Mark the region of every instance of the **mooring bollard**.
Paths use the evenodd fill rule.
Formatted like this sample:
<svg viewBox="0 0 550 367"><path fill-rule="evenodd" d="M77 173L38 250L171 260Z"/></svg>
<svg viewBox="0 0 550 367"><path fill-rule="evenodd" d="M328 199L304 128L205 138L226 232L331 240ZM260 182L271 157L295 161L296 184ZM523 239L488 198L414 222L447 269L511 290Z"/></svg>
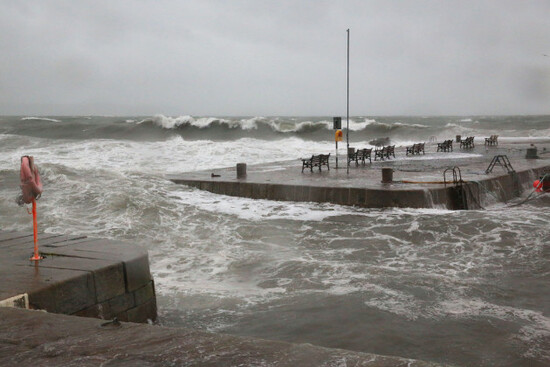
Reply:
<svg viewBox="0 0 550 367"><path fill-rule="evenodd" d="M539 158L537 152L538 154L537 149L536 147L531 147L533 148L528 148L526 154L526 159L537 159Z"/></svg>
<svg viewBox="0 0 550 367"><path fill-rule="evenodd" d="M240 178L245 178L247 174L246 171L246 163L237 163L236 168L237 176L238 180Z"/></svg>
<svg viewBox="0 0 550 367"><path fill-rule="evenodd" d="M393 169L391 168L382 168L382 183L389 183L393 182Z"/></svg>

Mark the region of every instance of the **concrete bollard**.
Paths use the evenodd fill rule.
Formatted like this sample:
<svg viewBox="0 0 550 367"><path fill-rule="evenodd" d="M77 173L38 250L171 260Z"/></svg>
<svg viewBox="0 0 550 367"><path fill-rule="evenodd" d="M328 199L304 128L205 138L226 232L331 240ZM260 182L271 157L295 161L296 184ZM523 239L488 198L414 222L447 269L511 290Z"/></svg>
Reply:
<svg viewBox="0 0 550 367"><path fill-rule="evenodd" d="M526 159L537 159L539 158L537 154L537 148L535 147L531 147L533 148L528 148L526 154Z"/></svg>
<svg viewBox="0 0 550 367"><path fill-rule="evenodd" d="M456 135L456 143L460 143L461 141L461 135Z"/></svg>
<svg viewBox="0 0 550 367"><path fill-rule="evenodd" d="M391 168L382 168L382 183L389 183L393 182L393 169Z"/></svg>
<svg viewBox="0 0 550 367"><path fill-rule="evenodd" d="M237 163L236 167L237 177L238 179L243 178L245 178L247 174L246 171L246 163Z"/></svg>

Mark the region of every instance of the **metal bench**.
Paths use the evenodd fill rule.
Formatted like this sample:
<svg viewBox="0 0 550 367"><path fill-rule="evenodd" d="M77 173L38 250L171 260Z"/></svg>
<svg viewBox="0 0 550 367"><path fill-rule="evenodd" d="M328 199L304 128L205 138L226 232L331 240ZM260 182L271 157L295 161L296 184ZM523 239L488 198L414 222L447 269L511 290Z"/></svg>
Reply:
<svg viewBox="0 0 550 367"><path fill-rule="evenodd" d="M425 143L417 143L410 146L406 147L406 155L409 155L409 153L413 155L422 153L425 154Z"/></svg>
<svg viewBox="0 0 550 367"><path fill-rule="evenodd" d="M302 159L303 164L302 167L302 172L303 172L305 168L310 168L311 172L313 172L313 167L318 167L320 172L322 165L327 166L327 170L328 168L330 171L329 162L330 153L328 154L312 155L312 157L307 159Z"/></svg>
<svg viewBox="0 0 550 367"><path fill-rule="evenodd" d="M437 152L441 151L446 152L453 151L453 147L452 145L453 141L451 140L445 140L444 142L440 143L437 144Z"/></svg>
<svg viewBox="0 0 550 367"><path fill-rule="evenodd" d="M485 138L485 145L491 146L496 145L498 146L498 136L500 135L492 135L488 138Z"/></svg>
<svg viewBox="0 0 550 367"><path fill-rule="evenodd" d="M473 136L471 137L467 137L467 138L460 141L460 148L474 148L474 138Z"/></svg>

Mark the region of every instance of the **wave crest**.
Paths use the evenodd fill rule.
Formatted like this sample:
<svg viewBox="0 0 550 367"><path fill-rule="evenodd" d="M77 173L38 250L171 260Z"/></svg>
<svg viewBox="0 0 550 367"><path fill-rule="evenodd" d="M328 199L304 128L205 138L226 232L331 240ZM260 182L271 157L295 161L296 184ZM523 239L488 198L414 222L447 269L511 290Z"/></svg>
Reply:
<svg viewBox="0 0 550 367"><path fill-rule="evenodd" d="M28 120L35 121L42 121L57 122L61 122L61 121L56 119L43 117L24 117L20 119L24 121L30 121Z"/></svg>

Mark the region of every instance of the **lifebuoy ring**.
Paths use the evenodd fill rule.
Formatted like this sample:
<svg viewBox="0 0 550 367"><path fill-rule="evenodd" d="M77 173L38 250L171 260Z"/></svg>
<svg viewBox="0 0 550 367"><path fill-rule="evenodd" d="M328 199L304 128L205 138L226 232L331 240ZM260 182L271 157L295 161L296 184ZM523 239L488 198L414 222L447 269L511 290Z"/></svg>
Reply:
<svg viewBox="0 0 550 367"><path fill-rule="evenodd" d="M27 204L31 203L33 199L38 199L43 191L43 189L39 174L38 169L34 163L32 156L21 156L20 182L20 186L22 190L22 196L21 200Z"/></svg>

